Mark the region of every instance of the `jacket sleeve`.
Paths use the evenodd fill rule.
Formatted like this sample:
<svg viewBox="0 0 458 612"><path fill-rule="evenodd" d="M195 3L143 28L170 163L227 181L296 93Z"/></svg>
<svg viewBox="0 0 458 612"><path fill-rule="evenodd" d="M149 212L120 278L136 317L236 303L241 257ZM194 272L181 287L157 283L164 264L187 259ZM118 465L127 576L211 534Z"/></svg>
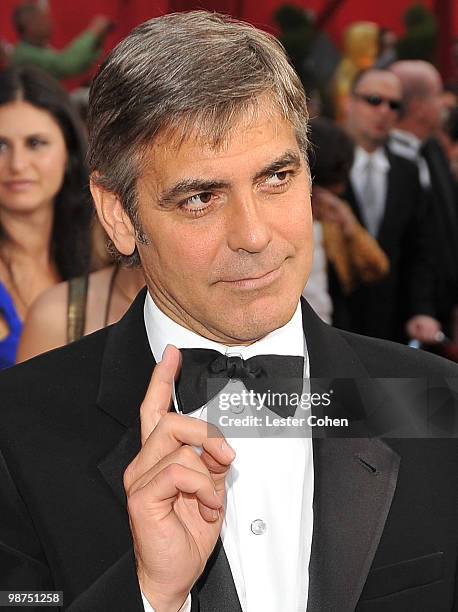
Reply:
<svg viewBox="0 0 458 612"><path fill-rule="evenodd" d="M144 612L144 607L136 572L135 558L132 550L129 550L94 583L85 591L67 608L67 612L92 612L96 610L102 610L108 612ZM199 612L199 605L197 593L192 589L191 594L191 612Z"/></svg>
<svg viewBox="0 0 458 612"><path fill-rule="evenodd" d="M407 284L409 301L406 310L407 319L416 315L424 315L435 316L434 297L433 252L433 243L431 229L431 203L422 190L418 178L418 172L415 173L414 189L412 189L412 198L414 205L414 213L407 229L405 238L406 244L403 276Z"/></svg>

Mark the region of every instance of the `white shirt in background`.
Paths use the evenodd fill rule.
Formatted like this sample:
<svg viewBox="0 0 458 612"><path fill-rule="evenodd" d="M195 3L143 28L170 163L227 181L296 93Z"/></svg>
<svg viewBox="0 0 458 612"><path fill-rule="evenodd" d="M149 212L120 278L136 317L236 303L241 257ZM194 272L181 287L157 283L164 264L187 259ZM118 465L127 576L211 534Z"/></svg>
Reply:
<svg viewBox="0 0 458 612"><path fill-rule="evenodd" d="M381 221L384 215L387 191L389 164L388 160L384 151L381 147L372 153L369 153L359 146L355 150L355 158L350 173L350 180L357 199L364 219L367 220L368 208L374 206L379 213L379 226L374 235L378 232ZM368 163L372 163L373 181L372 202L365 202L365 194L364 196Z"/></svg>

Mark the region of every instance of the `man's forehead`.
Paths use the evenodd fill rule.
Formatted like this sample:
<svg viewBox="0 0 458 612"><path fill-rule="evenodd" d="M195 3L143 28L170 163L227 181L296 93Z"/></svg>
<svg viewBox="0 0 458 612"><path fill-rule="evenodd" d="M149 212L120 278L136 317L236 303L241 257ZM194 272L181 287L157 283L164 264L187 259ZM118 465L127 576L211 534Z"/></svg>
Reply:
<svg viewBox="0 0 458 612"><path fill-rule="evenodd" d="M375 90L383 92L382 90L388 88L392 91L401 92L401 83L398 77L392 73L388 72L374 72L369 73L362 78L359 85L359 89L366 91Z"/></svg>
<svg viewBox="0 0 458 612"><path fill-rule="evenodd" d="M267 109L260 112L248 112L236 117L232 122L221 125L212 125L208 122L198 121L191 125L187 124L167 127L158 134L149 148L152 154L160 152L169 152L176 154L184 150L195 149L209 154L222 153L229 151L234 145L239 144L254 137L258 138L264 136L277 139L283 136L288 137L292 131L292 125L283 118L277 109Z"/></svg>
<svg viewBox="0 0 458 612"><path fill-rule="evenodd" d="M223 138L216 142L201 135L197 130L183 139L168 131L159 135L151 145L145 149L143 159L145 171L153 170L163 163L174 164L179 160L183 165L209 164L216 163L234 157L238 157L254 159L258 151L262 151L261 156L267 158L274 158L286 149L299 148L294 130L290 123L279 116L275 118L268 118L264 117L244 125L236 125L226 131Z"/></svg>

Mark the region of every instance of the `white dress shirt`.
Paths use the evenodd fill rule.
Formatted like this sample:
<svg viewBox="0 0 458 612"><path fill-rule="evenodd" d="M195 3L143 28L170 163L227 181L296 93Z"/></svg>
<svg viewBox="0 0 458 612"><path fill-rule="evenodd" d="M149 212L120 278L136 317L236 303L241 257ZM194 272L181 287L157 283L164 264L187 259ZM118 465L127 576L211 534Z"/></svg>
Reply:
<svg viewBox="0 0 458 612"><path fill-rule="evenodd" d="M243 612L306 612L308 593L309 574L308 570L311 548L313 525L313 501L314 479L312 437L288 438L280 437L226 438L237 453L226 480L226 505L221 537ZM299 303L293 317L285 326L272 332L262 339L248 346L228 347L204 338L177 324L159 310L148 293L144 309L145 324L150 345L155 360L159 361L167 344L172 344L180 348L209 348L226 355L237 354L246 359L263 353L304 356L304 377L309 380L309 364L302 324L301 307ZM191 414L194 418L207 419L206 405ZM188 612L192 604L189 596L181 611ZM144 597L145 612L153 610Z"/></svg>
<svg viewBox="0 0 458 612"><path fill-rule="evenodd" d="M389 163L383 148L378 148L373 153L369 153L359 146L355 150L355 155L353 164L350 173L350 180L360 207L363 217L367 221L367 213L368 207L375 207L379 214L379 222L383 219L384 214L388 180L387 176L389 169ZM372 163L372 171L373 187L372 202L365 202L365 188L368 163Z"/></svg>
<svg viewBox="0 0 458 612"><path fill-rule="evenodd" d="M423 143L418 137L411 133L403 130L395 129L391 131L389 147L392 152L417 164L419 173L420 184L425 189L429 189L431 186L431 178L427 162L421 154L420 150Z"/></svg>

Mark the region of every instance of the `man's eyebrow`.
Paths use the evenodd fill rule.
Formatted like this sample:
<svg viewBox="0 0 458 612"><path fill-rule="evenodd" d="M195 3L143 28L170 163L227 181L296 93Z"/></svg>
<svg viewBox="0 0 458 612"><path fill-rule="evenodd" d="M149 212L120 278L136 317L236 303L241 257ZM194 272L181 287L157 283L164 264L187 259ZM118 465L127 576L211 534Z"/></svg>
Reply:
<svg viewBox="0 0 458 612"><path fill-rule="evenodd" d="M288 151L272 162L253 177L255 181L280 171L287 167L292 167L295 169L299 168L301 164L301 160L299 154L293 151Z"/></svg>
<svg viewBox="0 0 458 612"><path fill-rule="evenodd" d="M181 197L190 193L197 193L210 192L221 189L229 189L231 185L228 181L193 179L182 179L170 188L163 192L159 197L158 202L160 206L165 206L173 204ZM300 157L295 151L288 151L282 155L260 171L252 178L255 181L279 171L286 167L291 167L298 168L301 163Z"/></svg>
<svg viewBox="0 0 458 612"><path fill-rule="evenodd" d="M179 197L191 193L202 193L230 187L230 183L225 181L194 179L183 179L160 195L159 200L159 205L164 206L174 203Z"/></svg>

